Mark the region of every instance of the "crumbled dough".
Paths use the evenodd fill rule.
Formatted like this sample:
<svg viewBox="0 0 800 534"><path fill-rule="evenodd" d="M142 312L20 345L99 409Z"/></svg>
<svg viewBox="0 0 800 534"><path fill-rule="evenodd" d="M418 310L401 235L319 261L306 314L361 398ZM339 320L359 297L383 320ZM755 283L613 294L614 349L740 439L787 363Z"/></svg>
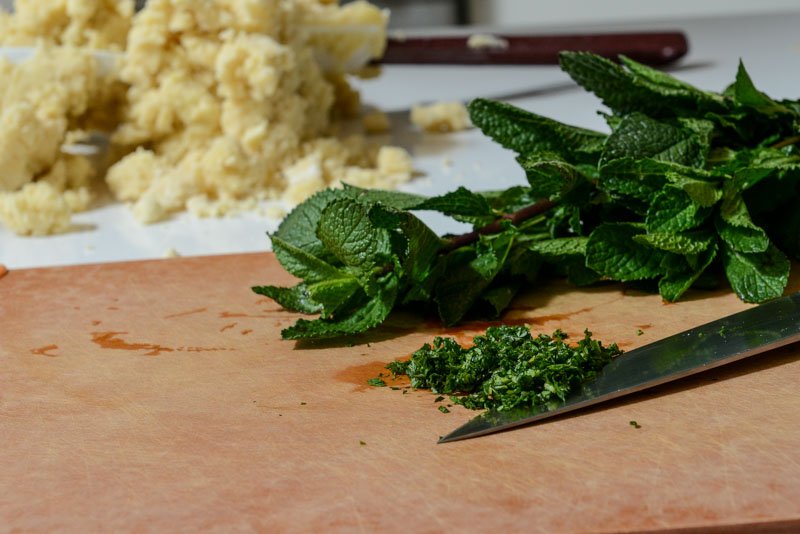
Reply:
<svg viewBox="0 0 800 534"><path fill-rule="evenodd" d="M171 258L176 258L181 257L181 256L178 251L174 248L169 248L164 252L163 257L168 259Z"/></svg>
<svg viewBox="0 0 800 534"><path fill-rule="evenodd" d="M386 133L390 128L390 122L388 116L384 113L380 111L374 111L364 115L362 118L362 123L364 130L367 134L379 134Z"/></svg>
<svg viewBox="0 0 800 534"><path fill-rule="evenodd" d="M319 41L320 33L300 31L298 26L331 28L344 23L371 24L385 33L385 13L363 1L341 7L309 1L282 2L278 0L208 0L189 3L179 0L151 0L133 23L128 42L126 62L120 77L130 85L127 116L114 135L114 143L132 146L148 145L152 156L145 156L140 148L111 167L108 183L116 195L134 200L134 215L143 222L154 222L184 208L200 216L218 216L251 208L252 198L280 199L295 205L322 188L347 180L354 164L373 175L372 188L398 182L396 176L384 184L372 158L352 163L351 148L333 137L333 119L358 115L361 105L358 93L353 91L343 73L323 74L311 43ZM323 40L333 55L343 59L357 43L349 33L347 39L337 39L337 46ZM365 42L371 53L383 52L371 39ZM318 141L328 139L324 148Z"/></svg>
<svg viewBox="0 0 800 534"><path fill-rule="evenodd" d="M123 50L134 6L130 0L15 0L14 16L0 11L0 44L7 46L20 46L43 42L55 45L69 45L96 49Z"/></svg>
<svg viewBox="0 0 800 534"><path fill-rule="evenodd" d="M464 104L460 102L438 102L430 105L421 105L413 106L411 112L411 122L415 125L428 132L435 133L444 133L464 130L470 127L471 123L468 112Z"/></svg>
<svg viewBox="0 0 800 534"><path fill-rule="evenodd" d="M340 118L357 117L361 111L360 95L351 88L345 72L354 72L369 59L383 54L388 13L362 0L339 6L335 0L151 0L134 17L132 0L17 0L15 15L0 14L0 44L44 46L33 59L16 66L0 60L0 172L0 190L15 195L55 198L53 209L59 220L90 205L97 166L84 157L63 155L60 148L98 130L111 133L110 162L99 173L117 199L130 203L134 217L144 223L156 222L184 209L203 218L258 209L259 202L275 200L291 207L322 188L350 182L364 187L392 187L412 178L410 156L400 149L377 149L360 138L336 138ZM7 226L23 234L64 231L63 223L24 228L19 221L36 219L8 215L10 206L22 210L34 203L5 199ZM119 69L106 74L97 65L89 49L123 50ZM366 31L349 31L354 24Z"/></svg>
<svg viewBox="0 0 800 534"><path fill-rule="evenodd" d="M378 151L377 162L378 171L385 175L404 175L413 172L413 168L412 159L409 153L404 149L397 147L383 147Z"/></svg>
<svg viewBox="0 0 800 534"><path fill-rule="evenodd" d="M73 47L43 46L30 60L16 66L0 58L0 190L2 197L1 221L16 233L23 235L42 235L67 231L71 213L86 210L92 201L91 187L97 170L87 158L61 154L60 147L82 136L79 126L90 123L88 110L92 102L103 100L101 86L110 82L98 76L94 59L89 53Z"/></svg>
<svg viewBox="0 0 800 534"><path fill-rule="evenodd" d="M0 218L7 227L19 235L29 235L38 236L66 232L70 227L70 219L72 212L69 201L54 187L46 182L27 183L18 191L0 193Z"/></svg>
<svg viewBox="0 0 800 534"><path fill-rule="evenodd" d="M474 34L469 36L467 43L468 48L477 50L486 49L505 49L509 47L509 43L508 40L489 34Z"/></svg>

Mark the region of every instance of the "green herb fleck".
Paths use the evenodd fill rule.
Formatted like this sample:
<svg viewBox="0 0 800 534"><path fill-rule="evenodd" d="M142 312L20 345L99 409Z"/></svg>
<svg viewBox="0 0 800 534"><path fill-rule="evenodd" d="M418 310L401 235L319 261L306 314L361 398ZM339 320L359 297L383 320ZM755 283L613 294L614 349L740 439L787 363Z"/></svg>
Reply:
<svg viewBox="0 0 800 534"><path fill-rule="evenodd" d="M370 385L376 387L386 387L387 385L385 381L383 379L379 378L371 378L366 382Z"/></svg>
<svg viewBox="0 0 800 534"><path fill-rule="evenodd" d="M633 428L638 429L642 428L640 424L638 424L635 420L631 420L629 423Z"/></svg>
<svg viewBox="0 0 800 534"><path fill-rule="evenodd" d="M450 413L450 411L446 406L442 405L440 405L439 407L438 405L438 410L443 413Z"/></svg>
<svg viewBox="0 0 800 534"><path fill-rule="evenodd" d="M472 347L464 348L451 338L438 337L415 352L405 366L405 372L411 380L411 387L429 389L438 395L434 402L441 402L448 394L453 402L471 409L509 410L518 406L539 406L554 401L563 401L568 394L585 383L594 379L603 367L622 352L614 343L607 347L593 338L588 330L576 345L567 344L567 335L558 329L551 335L540 334L534 337L528 328L520 326L489 327L484 335L475 336Z"/></svg>
<svg viewBox="0 0 800 534"><path fill-rule="evenodd" d="M636 334L638 336L640 336L644 334L643 330L641 329L637 329Z"/></svg>

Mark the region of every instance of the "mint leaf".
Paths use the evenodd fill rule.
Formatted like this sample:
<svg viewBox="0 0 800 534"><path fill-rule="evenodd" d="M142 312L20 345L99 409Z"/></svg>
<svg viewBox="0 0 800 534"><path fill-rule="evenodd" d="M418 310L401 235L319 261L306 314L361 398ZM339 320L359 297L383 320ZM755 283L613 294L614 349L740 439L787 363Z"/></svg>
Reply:
<svg viewBox="0 0 800 534"><path fill-rule="evenodd" d="M432 210L437 211L463 222L468 222L474 224L485 224L494 219L496 215L486 198L479 194L470 191L463 187L460 187L454 191L441 196L430 198L416 205L414 209L421 210Z"/></svg>
<svg viewBox="0 0 800 534"><path fill-rule="evenodd" d="M686 233L661 232L640 234L633 236L634 241L652 248L676 254L685 255L696 255L706 251L714 246L715 240L714 234L706 230Z"/></svg>
<svg viewBox="0 0 800 534"><path fill-rule="evenodd" d="M405 192L369 189L364 189L348 184L343 184L343 189L346 194L352 198L367 203L378 203L386 207L393 208L401 210L410 209L427 199L420 195Z"/></svg>
<svg viewBox="0 0 800 534"><path fill-rule="evenodd" d="M765 179L773 177L781 178L788 173L800 171L800 155L789 153L775 148L763 147L765 148L747 149L737 151L734 158L723 168L727 173L732 174L734 183L739 190L743 191L751 188Z"/></svg>
<svg viewBox="0 0 800 534"><path fill-rule="evenodd" d="M327 205L334 200L344 198L347 194L341 190L327 189L315 194L291 211L283 220L274 236L286 243L324 261L333 259L323 243L317 238L316 230L322 212ZM285 255L281 251L276 251L276 256L283 266Z"/></svg>
<svg viewBox="0 0 800 534"><path fill-rule="evenodd" d="M274 300L283 307L291 311L299 312L309 314L319 313L322 309L321 305L313 301L310 297L306 284L301 283L293 287L288 288L272 286L256 286L251 288L254 292L268 297Z"/></svg>
<svg viewBox="0 0 800 534"><path fill-rule="evenodd" d="M665 276L660 279L658 284L660 296L669 302L673 302L679 299L703 274L707 268L711 265L717 254L717 247L714 242L706 250L699 253L688 262L686 268L673 270L669 271Z"/></svg>
<svg viewBox="0 0 800 534"><path fill-rule="evenodd" d="M472 101L468 107L472 123L502 146L521 154L526 154L538 151L547 151L559 154L569 161L594 161L601 151L606 134L578 127L566 125L545 117L531 113L509 104L479 98Z"/></svg>
<svg viewBox="0 0 800 534"><path fill-rule="evenodd" d="M748 209L741 195L729 181L725 184L723 201L720 207L719 215L716 219L715 224L721 238L735 251L745 253L754 253L766 251L770 243L768 236L764 230L752 222Z"/></svg>
<svg viewBox="0 0 800 534"><path fill-rule="evenodd" d="M759 303L782 295L788 281L790 262L782 252L772 245L765 252L748 254L736 251L725 243L722 249L722 258L726 276L734 291L743 301L751 303Z"/></svg>
<svg viewBox="0 0 800 534"><path fill-rule="evenodd" d="M317 236L327 250L339 260L344 266L352 268L362 275L370 276L373 269L384 267L391 259L391 250L388 232L384 229L375 227L370 220L367 207L355 200L345 198L331 201L321 213L317 229Z"/></svg>
<svg viewBox="0 0 800 534"><path fill-rule="evenodd" d="M646 218L647 232L678 232L695 228L701 225L711 213L710 209L695 203L689 195L682 189L672 186L666 186L653 200L648 210Z"/></svg>
<svg viewBox="0 0 800 534"><path fill-rule="evenodd" d="M326 339L361 333L382 323L394 306L397 296L397 277L390 275L381 282L378 289L372 298L362 305L355 307L352 312L338 319L323 319L311 320L299 319L294 325L283 330L281 334L284 339Z"/></svg>
<svg viewBox="0 0 800 534"><path fill-rule="evenodd" d="M671 162L694 167L700 167L704 165L707 148L696 134L689 130L656 120L640 113L633 113L624 117L617 128L608 138L600 161L605 162L620 158L631 157L636 159L649 158L661 161Z"/></svg>
<svg viewBox="0 0 800 534"><path fill-rule="evenodd" d="M723 97L696 88L669 75L638 63L628 58L621 57L622 65L618 65L607 59L585 52L561 52L560 57L561 67L581 86L597 95L605 105L618 113L642 112L654 117L669 117L689 115L704 111L723 111L728 108Z"/></svg>
<svg viewBox="0 0 800 534"><path fill-rule="evenodd" d="M629 223L604 223L593 231L586 245L586 266L595 271L611 279L623 282L656 278L680 267L684 261L680 256L656 250L636 242L633 238L646 232L643 226Z"/></svg>
<svg viewBox="0 0 800 534"><path fill-rule="evenodd" d="M559 197L564 197L579 184L586 182L584 175L574 166L562 159L557 154L541 153L519 156L518 161L526 173L528 181L531 186L531 192L535 197L555 199Z"/></svg>
<svg viewBox="0 0 800 534"><path fill-rule="evenodd" d="M489 237L482 237L476 247L472 258L467 253L461 256L451 255L450 262L438 285L435 297L440 315L445 325L451 325L460 321L503 268L514 241L513 236L505 234Z"/></svg>
<svg viewBox="0 0 800 534"><path fill-rule="evenodd" d="M569 237L565 238L557 238L525 242L524 246L528 250L539 254L548 261L560 261L577 257L583 257L586 252L586 247L589 239L586 237Z"/></svg>
<svg viewBox="0 0 800 534"><path fill-rule="evenodd" d="M282 266L290 273L309 282L315 282L332 277L338 277L340 273L339 269L298 247L297 247L275 235L271 237L273 249Z"/></svg>
<svg viewBox="0 0 800 534"><path fill-rule="evenodd" d="M722 190L717 183L691 178L676 172L668 172L666 175L667 180L676 187L684 191L694 204L706 208L711 207L717 203L722 197Z"/></svg>
<svg viewBox="0 0 800 534"><path fill-rule="evenodd" d="M351 276L341 276L341 277L324 280L313 284L308 285L305 289L312 301L321 305L320 312L323 318L329 318L335 316L336 313L344 307L348 306L353 298L360 298L363 292L358 280Z"/></svg>
<svg viewBox="0 0 800 534"><path fill-rule="evenodd" d="M481 298L489 303L493 308L496 316L499 316L509 305L520 289L521 284L518 283L514 284L509 284L493 287L484 292Z"/></svg>
<svg viewBox="0 0 800 534"><path fill-rule="evenodd" d="M775 101L757 89L745 68L741 60L740 60L735 82L732 87L732 94L737 104L748 107L753 108L759 112L769 116L773 116L783 114L793 114L791 110Z"/></svg>

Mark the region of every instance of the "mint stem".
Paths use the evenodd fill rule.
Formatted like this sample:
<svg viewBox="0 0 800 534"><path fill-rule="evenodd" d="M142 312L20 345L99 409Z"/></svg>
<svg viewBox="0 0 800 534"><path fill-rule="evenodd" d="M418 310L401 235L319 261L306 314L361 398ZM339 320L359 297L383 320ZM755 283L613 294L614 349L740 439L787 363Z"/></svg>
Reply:
<svg viewBox="0 0 800 534"><path fill-rule="evenodd" d="M501 232L504 228L504 223L507 221L514 225L518 225L526 220L541 214L551 209L556 204L548 199L544 199L510 214L506 214L487 225L476 230L461 235L455 236L447 240L440 253L446 254L464 246L470 245L478 240L481 235L487 235Z"/></svg>
<svg viewBox="0 0 800 534"><path fill-rule="evenodd" d="M793 136L788 138L787 138L780 141L771 145L771 148L778 149L793 145L800 142L800 136Z"/></svg>

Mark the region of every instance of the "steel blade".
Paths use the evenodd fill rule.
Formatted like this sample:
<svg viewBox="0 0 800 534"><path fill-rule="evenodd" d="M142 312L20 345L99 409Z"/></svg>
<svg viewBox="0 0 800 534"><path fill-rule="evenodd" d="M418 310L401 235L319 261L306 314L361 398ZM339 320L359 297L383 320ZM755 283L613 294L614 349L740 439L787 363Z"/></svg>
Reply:
<svg viewBox="0 0 800 534"><path fill-rule="evenodd" d="M475 437L538 421L630 394L800 341L800 291L742 311L671 336L625 353L606 366L594 381L583 386L581 391L568 397L565 401L537 407L525 407L507 411L487 411L440 439L440 443Z"/></svg>

